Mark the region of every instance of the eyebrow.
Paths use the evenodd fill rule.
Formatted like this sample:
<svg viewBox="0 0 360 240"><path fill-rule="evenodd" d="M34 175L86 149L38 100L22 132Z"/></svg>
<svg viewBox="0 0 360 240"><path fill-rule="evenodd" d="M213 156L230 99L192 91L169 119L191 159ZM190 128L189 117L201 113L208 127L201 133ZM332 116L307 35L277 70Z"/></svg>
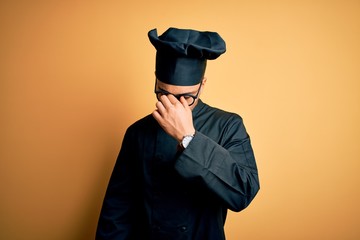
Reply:
<svg viewBox="0 0 360 240"><path fill-rule="evenodd" d="M166 90L158 86L157 86L159 90L160 90L167 93L174 95L193 95L196 91L184 93L178 94L174 94L170 92L169 92Z"/></svg>

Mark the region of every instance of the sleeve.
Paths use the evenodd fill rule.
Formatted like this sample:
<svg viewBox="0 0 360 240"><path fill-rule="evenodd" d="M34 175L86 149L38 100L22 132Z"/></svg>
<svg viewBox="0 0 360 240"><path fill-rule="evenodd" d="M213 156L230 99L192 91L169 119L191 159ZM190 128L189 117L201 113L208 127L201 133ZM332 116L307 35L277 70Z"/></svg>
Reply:
<svg viewBox="0 0 360 240"><path fill-rule="evenodd" d="M134 205L134 195L132 190L135 189L133 185L135 184L133 170L134 172L132 149L131 138L128 130L123 140L123 143L112 173L106 192L99 218L96 235L96 239L99 240L115 239L120 240L131 239L132 230L134 221L133 217Z"/></svg>
<svg viewBox="0 0 360 240"><path fill-rule="evenodd" d="M240 211L247 207L256 195L260 187L257 168L254 155L249 136L246 131L241 118L239 117L229 123L231 124L222 132L220 133L221 137L220 144L216 142L200 132L196 132L195 136L188 146L179 157L176 162L175 167L179 174L188 180L195 179L200 179L206 186L209 189L217 195L226 206L229 209L233 211Z"/></svg>

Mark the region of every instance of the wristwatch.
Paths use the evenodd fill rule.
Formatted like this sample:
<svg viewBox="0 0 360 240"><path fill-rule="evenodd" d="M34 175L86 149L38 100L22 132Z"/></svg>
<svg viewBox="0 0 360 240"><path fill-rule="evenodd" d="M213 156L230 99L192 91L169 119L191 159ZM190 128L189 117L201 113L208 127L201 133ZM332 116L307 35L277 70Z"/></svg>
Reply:
<svg viewBox="0 0 360 240"><path fill-rule="evenodd" d="M194 137L194 135L185 135L180 143L181 147L183 147L185 149L187 147Z"/></svg>

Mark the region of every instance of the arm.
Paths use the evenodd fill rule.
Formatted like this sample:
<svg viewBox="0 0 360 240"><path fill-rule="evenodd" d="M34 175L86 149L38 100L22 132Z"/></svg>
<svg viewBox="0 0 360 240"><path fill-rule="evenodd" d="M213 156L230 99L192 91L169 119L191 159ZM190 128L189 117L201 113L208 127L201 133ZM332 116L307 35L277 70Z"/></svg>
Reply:
<svg viewBox="0 0 360 240"><path fill-rule="evenodd" d="M132 189L136 189L132 186L134 183L133 175L132 173L134 169L131 153L132 153L129 133L127 132L125 135L121 149L114 168L108 185L99 219L96 234L96 239L100 240L113 239L130 239L131 232L133 225L133 210L134 206L133 195Z"/></svg>
<svg viewBox="0 0 360 240"><path fill-rule="evenodd" d="M211 139L200 132L196 132L195 137L179 157L175 165L176 170L185 178L190 179L200 178L202 182L224 202L228 208L234 211L240 211L248 206L259 190L259 182L257 169L254 156L249 137L242 122L241 118L237 118L231 122L231 125L223 132L223 136L221 141L221 145Z"/></svg>
<svg viewBox="0 0 360 240"><path fill-rule="evenodd" d="M199 131L196 132L195 136L189 145L179 157L175 165L175 169L186 179L198 178L225 203L228 208L234 211L240 211L246 207L252 201L259 189L259 185L258 174L254 156L249 137L244 126L241 118L237 115L233 114L224 126L218 127L223 130L219 133L216 127L212 127L212 137L217 140L215 141ZM153 112L153 116L167 133L178 141L180 141L184 135L194 132L193 121L191 111L184 98L181 98L179 103L172 95L167 96L162 96L160 101L156 103L157 109Z"/></svg>

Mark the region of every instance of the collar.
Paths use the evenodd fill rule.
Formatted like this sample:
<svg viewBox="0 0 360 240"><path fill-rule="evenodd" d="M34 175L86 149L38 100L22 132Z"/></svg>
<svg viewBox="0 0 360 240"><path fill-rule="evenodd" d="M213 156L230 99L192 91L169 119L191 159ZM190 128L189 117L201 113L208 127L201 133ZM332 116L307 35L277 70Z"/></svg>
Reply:
<svg viewBox="0 0 360 240"><path fill-rule="evenodd" d="M199 100L198 98L198 102L194 109L193 108L192 113L193 119L195 119L199 114L204 107L205 105L200 98Z"/></svg>

